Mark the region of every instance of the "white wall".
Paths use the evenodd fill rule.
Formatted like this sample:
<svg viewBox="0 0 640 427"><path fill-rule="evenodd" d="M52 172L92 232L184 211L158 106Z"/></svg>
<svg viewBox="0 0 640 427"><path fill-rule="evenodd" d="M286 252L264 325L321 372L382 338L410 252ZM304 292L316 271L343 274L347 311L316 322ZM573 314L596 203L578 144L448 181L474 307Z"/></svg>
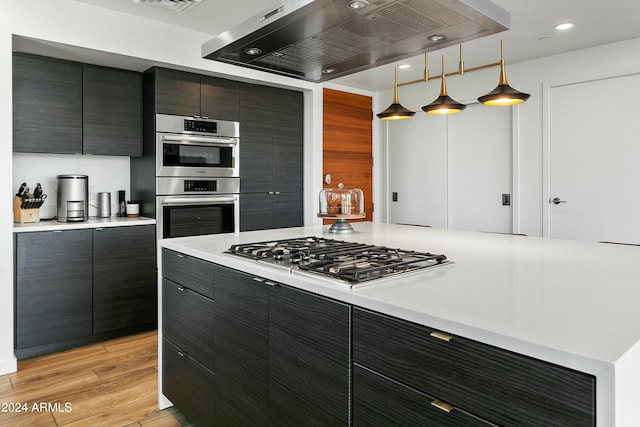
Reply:
<svg viewBox="0 0 640 427"><path fill-rule="evenodd" d="M306 82L206 60L200 57L200 46L210 39L210 35L136 17L70 0L22 0L0 2L0 184L0 238L4 243L0 260L0 374L15 371L16 363L13 353L13 234L12 195L16 192L14 178L22 179L19 171L13 172L12 150L12 35L43 40L66 45L72 50L88 49L94 51L114 53L113 58L124 56L132 58L141 58L155 64L195 71L200 71L223 77L237 78L246 81L266 82L275 86L302 89L305 93L305 118L309 124L305 131L305 159L310 161L305 164L305 179L321 175L321 156L312 160L308 157L321 148L321 87ZM318 221L313 214L317 209L317 195L321 187L321 180L305 182L305 220L311 222Z"/></svg>
<svg viewBox="0 0 640 427"><path fill-rule="evenodd" d="M543 113L545 100L543 96L543 84L560 80L565 81L573 79L581 81L595 75L623 75L640 67L640 39L626 41L510 65L507 58L507 78L513 87L531 94L531 99L515 108L513 119L513 153L511 166L514 172L513 191L514 231L535 236L542 236L542 214L547 202L543 198ZM446 79L448 92L453 98L466 103L493 89L497 83L498 75L497 67ZM406 107L416 111L437 97L439 83L429 82L423 87L419 84L399 88L400 102ZM405 144L422 145L424 137L424 125L414 119L390 124L388 126L403 126L403 149L412 149ZM437 182L443 179L440 171L436 167L428 178L424 177L425 171L417 168L414 172L420 180L405 179L413 186L423 185L421 180L428 179ZM391 91L384 91L378 98L377 112L386 108L392 97ZM491 145L491 135L477 135L476 143ZM384 141L390 151L395 149L394 140ZM399 81L410 80L414 77L398 76ZM479 64L465 64L471 67ZM464 110L461 114L472 113ZM629 93L621 96L634 96Z"/></svg>
<svg viewBox="0 0 640 427"><path fill-rule="evenodd" d="M32 193L36 183L40 183L47 198L40 209L40 218L51 218L56 215L57 205L57 187L56 176L63 174L79 174L88 176L90 199L89 216L97 216L97 212L95 195L100 192L111 192L111 211L113 215L117 212L118 190L125 190L127 200L130 200L130 157L112 156L53 155L47 154L16 153L13 157L13 188L15 193L22 182L26 182ZM91 193L93 188L93 198Z"/></svg>

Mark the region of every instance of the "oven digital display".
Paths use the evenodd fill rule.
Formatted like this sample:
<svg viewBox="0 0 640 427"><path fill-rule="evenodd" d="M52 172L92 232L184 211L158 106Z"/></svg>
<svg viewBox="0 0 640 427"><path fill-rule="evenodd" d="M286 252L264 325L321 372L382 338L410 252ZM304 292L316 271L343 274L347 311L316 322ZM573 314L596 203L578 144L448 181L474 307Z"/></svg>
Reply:
<svg viewBox="0 0 640 427"><path fill-rule="evenodd" d="M184 192L206 192L217 191L217 180L184 180Z"/></svg>
<svg viewBox="0 0 640 427"><path fill-rule="evenodd" d="M184 130L187 131L194 132L213 133L213 134L217 133L217 122L204 121L194 120L184 120Z"/></svg>

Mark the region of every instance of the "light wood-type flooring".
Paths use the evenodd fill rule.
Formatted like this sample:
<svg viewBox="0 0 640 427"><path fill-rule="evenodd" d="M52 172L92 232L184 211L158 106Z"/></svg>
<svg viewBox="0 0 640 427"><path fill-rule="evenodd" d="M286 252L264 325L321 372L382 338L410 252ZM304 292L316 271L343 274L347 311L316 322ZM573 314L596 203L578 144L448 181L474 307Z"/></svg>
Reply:
<svg viewBox="0 0 640 427"><path fill-rule="evenodd" d="M79 426L138 427L179 427L188 425L184 417L174 409L158 411L158 390L157 331L145 333L112 340L67 351L25 360L18 362L18 372L0 376L0 426L73 427Z"/></svg>

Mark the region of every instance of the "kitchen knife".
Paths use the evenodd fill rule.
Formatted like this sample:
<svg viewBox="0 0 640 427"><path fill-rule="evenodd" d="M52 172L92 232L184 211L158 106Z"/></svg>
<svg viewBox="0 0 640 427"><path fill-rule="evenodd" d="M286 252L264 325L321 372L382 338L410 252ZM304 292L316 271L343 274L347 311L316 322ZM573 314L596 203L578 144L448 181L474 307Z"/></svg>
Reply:
<svg viewBox="0 0 640 427"><path fill-rule="evenodd" d="M40 183L37 183L35 188L33 192L33 196L36 198L40 198L42 196L43 190Z"/></svg>
<svg viewBox="0 0 640 427"><path fill-rule="evenodd" d="M27 184L23 182L19 188L18 192L17 192L16 196L23 198L24 198L25 191L27 193L28 193L28 189Z"/></svg>

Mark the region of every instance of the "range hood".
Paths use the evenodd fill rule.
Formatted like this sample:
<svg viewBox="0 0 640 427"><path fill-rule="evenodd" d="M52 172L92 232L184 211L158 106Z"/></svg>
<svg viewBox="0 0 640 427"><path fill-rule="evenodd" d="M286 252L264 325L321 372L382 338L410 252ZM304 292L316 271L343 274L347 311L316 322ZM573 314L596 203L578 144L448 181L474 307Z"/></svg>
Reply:
<svg viewBox="0 0 640 427"><path fill-rule="evenodd" d="M202 57L209 59L316 82L321 82L464 42L506 30L509 25L509 13L488 0L282 0L281 2L214 38L202 46Z"/></svg>

